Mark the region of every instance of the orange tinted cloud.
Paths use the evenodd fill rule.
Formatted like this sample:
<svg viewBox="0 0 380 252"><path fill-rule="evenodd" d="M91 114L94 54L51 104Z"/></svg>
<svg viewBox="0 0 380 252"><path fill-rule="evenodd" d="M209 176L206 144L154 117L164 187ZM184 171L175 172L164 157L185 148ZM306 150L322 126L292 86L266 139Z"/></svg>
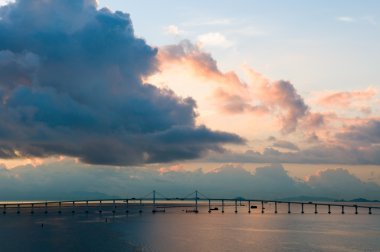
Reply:
<svg viewBox="0 0 380 252"><path fill-rule="evenodd" d="M194 76L210 80L218 84L213 94L213 98L217 101L218 106L221 111L225 113L252 113L262 115L271 115L280 119L280 126L283 133L290 133L296 130L299 120L308 113L308 108L303 99L297 92L293 85L287 81L271 81L251 68L246 69L250 79L249 84L243 82L236 73L232 71L223 73L217 68L217 63L210 54L203 52L200 48L189 41L185 40L176 45L165 46L159 50L158 57L162 67L169 64L181 64L190 69Z"/></svg>
<svg viewBox="0 0 380 252"><path fill-rule="evenodd" d="M378 147L365 145L356 141L348 141L347 132L351 133L358 128L368 129L364 126L376 119L376 101L377 89L371 88L361 90L342 92L326 92L318 95L316 99L312 99L313 104L317 110L312 110L291 82L283 80L273 81L262 74L249 67L243 67L247 76L246 82L235 72L231 71L225 73L219 70L217 63L213 57L188 41L184 41L176 45L167 46L159 49L159 60L162 69L172 65L183 68L184 73L195 82L207 84L208 89L202 88L202 92L209 92L212 98L206 102L215 104L221 113L219 123L225 123L225 114L240 115L251 120L253 126L249 125L249 129L259 130L262 137L263 132L276 135L275 130L280 129L283 134L288 135L287 142L280 142L270 147L291 148L293 153L280 153L272 148L267 149L253 158L255 160L262 160L267 162L271 160L278 160L282 162L313 162L374 163L378 162L377 155ZM255 138L255 154L261 148L265 146L265 141L260 144ZM264 123L266 128L257 128ZM294 142L294 146L288 144Z"/></svg>
<svg viewBox="0 0 380 252"><path fill-rule="evenodd" d="M253 93L262 103L263 105L267 107L280 118L282 125L282 133L290 133L296 130L299 120L308 114L309 108L304 101L304 100L297 92L293 84L288 81L281 80L277 81L271 81L251 68L245 68L251 80Z"/></svg>
<svg viewBox="0 0 380 252"><path fill-rule="evenodd" d="M349 107L354 106L358 103L368 103L368 101L372 99L376 96L378 92L377 89L373 88L368 88L364 90L347 91L343 92L328 92L319 96L317 99L317 104L322 106L329 107L334 107L345 108Z"/></svg>
<svg viewBox="0 0 380 252"><path fill-rule="evenodd" d="M223 73L219 70L217 66L217 62L213 59L211 55L207 53L202 51L199 47L193 44L189 40L185 40L176 45L171 45L160 48L158 55L159 62L161 63L161 66L167 64L181 64L187 67L192 71L194 75L207 79L211 79L217 82L226 86L232 87L235 89L245 89L245 84L241 82L239 78L236 73L232 72Z"/></svg>

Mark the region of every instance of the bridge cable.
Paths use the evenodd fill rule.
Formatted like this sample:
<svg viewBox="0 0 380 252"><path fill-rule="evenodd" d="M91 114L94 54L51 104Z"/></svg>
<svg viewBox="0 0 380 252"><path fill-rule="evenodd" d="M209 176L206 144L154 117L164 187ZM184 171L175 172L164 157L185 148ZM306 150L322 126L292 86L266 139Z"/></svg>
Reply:
<svg viewBox="0 0 380 252"><path fill-rule="evenodd" d="M190 199L192 198L187 198L190 196L194 194L195 194L196 191L195 191L191 193L190 193L183 197L181 198L186 199Z"/></svg>

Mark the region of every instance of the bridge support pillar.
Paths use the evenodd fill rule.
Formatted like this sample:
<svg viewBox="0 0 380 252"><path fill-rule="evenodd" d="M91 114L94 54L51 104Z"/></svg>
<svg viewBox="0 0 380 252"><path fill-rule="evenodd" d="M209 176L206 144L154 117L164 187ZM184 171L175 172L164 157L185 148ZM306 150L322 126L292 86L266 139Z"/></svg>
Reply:
<svg viewBox="0 0 380 252"><path fill-rule="evenodd" d="M265 202L261 201L261 213L264 214L264 203Z"/></svg>
<svg viewBox="0 0 380 252"><path fill-rule="evenodd" d="M128 215L129 211L129 201L130 200L126 199L126 211L125 211Z"/></svg>
<svg viewBox="0 0 380 252"><path fill-rule="evenodd" d="M224 213L224 200L222 200L222 213Z"/></svg>
<svg viewBox="0 0 380 252"><path fill-rule="evenodd" d="M113 202L113 208L112 213L115 214L116 212L116 203L114 199Z"/></svg>
<svg viewBox="0 0 380 252"><path fill-rule="evenodd" d="M344 210L344 206L343 205L341 206L342 210L341 213L344 214L345 213Z"/></svg>
<svg viewBox="0 0 380 252"><path fill-rule="evenodd" d="M371 207L368 208L369 212L367 213L372 214Z"/></svg>
<svg viewBox="0 0 380 252"><path fill-rule="evenodd" d="M304 203L301 203L301 214L304 214Z"/></svg>
<svg viewBox="0 0 380 252"><path fill-rule="evenodd" d="M73 201L72 204L72 214L75 214L75 201Z"/></svg>
<svg viewBox="0 0 380 252"><path fill-rule="evenodd" d="M31 212L29 213L34 214L34 204L32 202L31 207Z"/></svg>
<svg viewBox="0 0 380 252"><path fill-rule="evenodd" d="M156 213L156 192L157 191L153 190L153 197L152 201L153 205L152 213Z"/></svg>
<svg viewBox="0 0 380 252"><path fill-rule="evenodd" d="M319 205L315 204L315 212L313 213L318 214L318 206Z"/></svg>
<svg viewBox="0 0 380 252"><path fill-rule="evenodd" d="M275 214L277 214L278 213L277 208L277 202L275 202Z"/></svg>
<svg viewBox="0 0 380 252"><path fill-rule="evenodd" d="M328 214L331 214L331 205L328 205Z"/></svg>
<svg viewBox="0 0 380 252"><path fill-rule="evenodd" d="M237 206L237 200L235 200L235 213L238 213Z"/></svg>
<svg viewBox="0 0 380 252"><path fill-rule="evenodd" d="M139 202L139 209L140 207L139 211L140 215L143 211L142 208L142 199L140 199Z"/></svg>
<svg viewBox="0 0 380 252"><path fill-rule="evenodd" d="M251 211L251 203L252 202L248 201L248 212L250 215Z"/></svg>
<svg viewBox="0 0 380 252"><path fill-rule="evenodd" d="M6 204L4 204L3 207L3 214L6 214Z"/></svg>
<svg viewBox="0 0 380 252"><path fill-rule="evenodd" d="M196 189L195 194L195 213L196 213L200 212L198 210L198 192Z"/></svg>
<svg viewBox="0 0 380 252"><path fill-rule="evenodd" d="M20 214L20 204L17 204L17 214Z"/></svg>
<svg viewBox="0 0 380 252"><path fill-rule="evenodd" d="M88 214L89 212L89 202L87 199L86 204L86 209L85 213Z"/></svg>
<svg viewBox="0 0 380 252"><path fill-rule="evenodd" d="M102 214L102 202L100 199L99 204L99 213Z"/></svg>
<svg viewBox="0 0 380 252"><path fill-rule="evenodd" d="M61 214L62 212L62 202L57 203L59 204L59 208L58 213Z"/></svg>
<svg viewBox="0 0 380 252"><path fill-rule="evenodd" d="M292 213L291 212L291 205L289 201L288 203L288 214Z"/></svg>
<svg viewBox="0 0 380 252"><path fill-rule="evenodd" d="M44 213L47 214L48 212L48 204L49 203L45 202L45 209Z"/></svg>
<svg viewBox="0 0 380 252"><path fill-rule="evenodd" d="M355 205L355 214L358 214L358 207L359 206Z"/></svg>

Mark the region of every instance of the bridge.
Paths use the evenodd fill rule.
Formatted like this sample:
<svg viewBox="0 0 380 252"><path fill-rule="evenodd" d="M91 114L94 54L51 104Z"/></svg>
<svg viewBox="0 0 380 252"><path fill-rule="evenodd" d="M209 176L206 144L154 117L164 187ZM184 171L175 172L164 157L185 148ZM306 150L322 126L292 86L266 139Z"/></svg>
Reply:
<svg viewBox="0 0 380 252"><path fill-rule="evenodd" d="M331 214L333 208L339 208L340 214L345 214L347 209L354 210L354 214L359 214L358 209L365 209L370 215L374 209L380 210L380 206L358 205L357 204L333 202L319 202L289 201L239 198L211 198L206 196L199 191L195 191L183 197L167 197L155 190L142 197L138 197L110 199L73 200L55 201L6 202L0 204L3 209L2 214L13 213L19 214L26 213L34 214L39 211L46 214L56 211L59 215L65 211L69 211L73 214L81 211L87 214L91 212L97 212L101 214L105 211L109 211L115 214L119 212L129 213L133 210L141 214L148 206L153 213L164 212L168 208L179 207L186 208L186 213L200 213L200 207L207 209L208 213L215 211L219 211L219 207L221 207L221 213L225 212L227 207L237 214L243 207L247 207L248 213L251 213L254 209L258 209L263 215L268 204L274 205L273 214L279 213L280 205L287 206L287 214L295 213L294 206L297 206L298 213L305 214L305 206L313 207L315 214L318 214L322 207L326 210L328 214Z"/></svg>

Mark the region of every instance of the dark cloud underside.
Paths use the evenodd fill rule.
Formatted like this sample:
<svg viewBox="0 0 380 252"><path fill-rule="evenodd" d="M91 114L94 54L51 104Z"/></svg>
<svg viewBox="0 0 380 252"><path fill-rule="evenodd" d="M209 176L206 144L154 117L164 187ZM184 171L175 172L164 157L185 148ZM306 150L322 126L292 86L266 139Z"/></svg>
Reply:
<svg viewBox="0 0 380 252"><path fill-rule="evenodd" d="M43 157L53 155L65 155L78 157L84 162L98 164L135 164L197 158L209 150L222 151L221 144L228 143L240 144L244 141L237 135L221 132L214 132L204 127L195 126L196 106L194 99L177 97L172 91L157 88L152 85L142 83L141 78L156 71L156 49L149 46L144 40L135 37L132 24L128 14L120 12L112 12L106 9L97 10L95 0L80 0L76 1L62 0L20 0L15 3L1 8L0 31L0 158L12 158L20 156L32 156Z"/></svg>

